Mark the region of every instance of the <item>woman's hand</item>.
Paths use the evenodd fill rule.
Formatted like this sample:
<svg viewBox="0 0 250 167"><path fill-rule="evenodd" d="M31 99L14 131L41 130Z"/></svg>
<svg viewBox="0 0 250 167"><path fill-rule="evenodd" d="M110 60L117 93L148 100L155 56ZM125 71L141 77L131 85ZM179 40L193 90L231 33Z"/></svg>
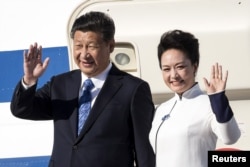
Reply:
<svg viewBox="0 0 250 167"><path fill-rule="evenodd" d="M222 66L217 63L216 64L212 66L210 79L210 83L206 78L203 78L207 93L208 94L212 94L217 92L224 91L226 87L226 84L228 75L228 71L226 71L223 77Z"/></svg>

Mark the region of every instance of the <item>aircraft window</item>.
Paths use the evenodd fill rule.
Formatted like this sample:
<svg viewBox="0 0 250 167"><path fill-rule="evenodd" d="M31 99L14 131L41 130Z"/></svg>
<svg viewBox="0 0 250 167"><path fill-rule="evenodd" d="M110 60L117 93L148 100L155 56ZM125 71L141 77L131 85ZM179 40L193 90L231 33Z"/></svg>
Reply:
<svg viewBox="0 0 250 167"><path fill-rule="evenodd" d="M129 63L130 61L130 60L129 56L125 53L119 53L115 55L115 62L119 64L120 65L125 65Z"/></svg>
<svg viewBox="0 0 250 167"><path fill-rule="evenodd" d="M113 52L111 54L111 61L120 69L131 74L138 76L140 76L137 66L137 64L140 62L137 62L138 60L136 56L136 52L134 46L130 43L116 43L116 45Z"/></svg>

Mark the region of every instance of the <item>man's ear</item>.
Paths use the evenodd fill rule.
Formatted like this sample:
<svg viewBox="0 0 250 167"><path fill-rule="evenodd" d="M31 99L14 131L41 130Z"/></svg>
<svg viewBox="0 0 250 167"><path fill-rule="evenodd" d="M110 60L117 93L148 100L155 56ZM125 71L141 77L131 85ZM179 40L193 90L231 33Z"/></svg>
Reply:
<svg viewBox="0 0 250 167"><path fill-rule="evenodd" d="M109 42L110 52L111 54L114 50L115 46L115 40L114 39Z"/></svg>

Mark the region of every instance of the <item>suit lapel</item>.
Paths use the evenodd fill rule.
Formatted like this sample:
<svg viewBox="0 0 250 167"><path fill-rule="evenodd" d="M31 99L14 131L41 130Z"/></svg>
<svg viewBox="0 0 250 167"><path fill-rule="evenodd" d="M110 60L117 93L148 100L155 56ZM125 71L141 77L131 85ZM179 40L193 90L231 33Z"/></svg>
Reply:
<svg viewBox="0 0 250 167"><path fill-rule="evenodd" d="M70 77L67 81L66 86L67 90L67 94L71 97L75 99L75 105L74 110L72 114L69 119L73 135L75 137L77 136L77 132L78 114L78 107L79 91L81 84L81 72L82 71L78 70L74 72L72 72Z"/></svg>
<svg viewBox="0 0 250 167"><path fill-rule="evenodd" d="M105 107L113 97L120 88L122 86L122 82L121 81L123 77L122 73L113 65L102 88L92 108L89 116L85 124L79 137L76 142L79 142L84 135L91 127L94 123Z"/></svg>

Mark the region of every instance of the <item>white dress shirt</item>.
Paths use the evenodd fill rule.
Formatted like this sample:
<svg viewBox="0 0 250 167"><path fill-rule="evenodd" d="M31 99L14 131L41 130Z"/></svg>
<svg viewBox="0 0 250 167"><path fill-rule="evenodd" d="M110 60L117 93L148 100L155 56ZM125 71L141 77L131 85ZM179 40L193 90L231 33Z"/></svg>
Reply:
<svg viewBox="0 0 250 167"><path fill-rule="evenodd" d="M94 103L104 83L112 66L112 64L110 63L105 70L101 73L94 77L90 78L92 81L94 85L94 87L91 91L92 100L91 101L91 105L92 107ZM86 79L88 79L88 77L83 73L81 73L82 81L81 86L79 92L79 98L80 98L83 92L83 86L84 86L83 84Z"/></svg>

